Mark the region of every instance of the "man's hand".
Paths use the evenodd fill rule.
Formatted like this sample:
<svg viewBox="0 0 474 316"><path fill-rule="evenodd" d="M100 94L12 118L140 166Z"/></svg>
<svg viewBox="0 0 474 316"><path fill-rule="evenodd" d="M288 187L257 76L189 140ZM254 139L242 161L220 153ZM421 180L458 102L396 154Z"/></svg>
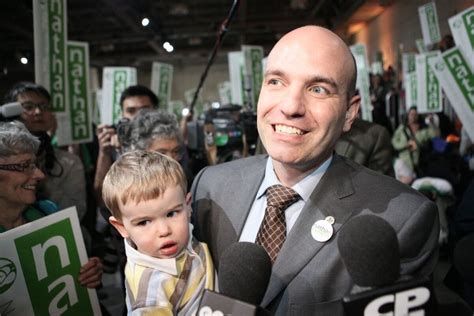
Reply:
<svg viewBox="0 0 474 316"><path fill-rule="evenodd" d="M91 257L87 263L80 268L79 275L79 283L83 286L90 288L94 288L98 287L101 283L103 270L103 265L101 261L98 257Z"/></svg>
<svg viewBox="0 0 474 316"><path fill-rule="evenodd" d="M97 133L99 144L99 149L103 154L107 154L110 155L113 150L118 147L118 142L116 132L114 128L106 124L102 124L97 127Z"/></svg>

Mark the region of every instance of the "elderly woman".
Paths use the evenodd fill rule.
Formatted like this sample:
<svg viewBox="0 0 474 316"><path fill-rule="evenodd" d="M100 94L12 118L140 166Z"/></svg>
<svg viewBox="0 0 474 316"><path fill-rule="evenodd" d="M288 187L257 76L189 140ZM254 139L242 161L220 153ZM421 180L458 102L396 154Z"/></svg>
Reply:
<svg viewBox="0 0 474 316"><path fill-rule="evenodd" d="M28 131L22 123L18 122L0 122L0 214L0 234L6 231L43 217L57 211L55 204L49 201L36 201L36 190L40 181L44 179L45 175L36 165L36 154L40 145L40 141ZM84 286L91 288L97 287L101 282L102 268L102 264L97 257L93 257L82 267L79 273L79 282Z"/></svg>
<svg viewBox="0 0 474 316"><path fill-rule="evenodd" d="M192 182L193 176L187 165L187 158L183 142L183 138L176 118L173 114L168 113L162 110L145 110L140 111L138 115L125 127L123 131L118 130L119 140L122 145L124 151L137 150L142 150L159 152L176 160L182 165L187 177L189 186Z"/></svg>
<svg viewBox="0 0 474 316"><path fill-rule="evenodd" d="M6 97L6 101L18 102L23 106L23 112L19 119L33 135L37 136L41 142L40 149L38 155L39 164L42 170L45 174L45 179L42 183L39 194L53 201L62 209L75 205L81 221L87 210L86 183L83 165L79 157L66 151L55 148L51 145L51 139L47 132L54 129L55 119L51 106L51 97L47 90L43 87L34 83L28 82L20 82L13 87L8 93Z"/></svg>

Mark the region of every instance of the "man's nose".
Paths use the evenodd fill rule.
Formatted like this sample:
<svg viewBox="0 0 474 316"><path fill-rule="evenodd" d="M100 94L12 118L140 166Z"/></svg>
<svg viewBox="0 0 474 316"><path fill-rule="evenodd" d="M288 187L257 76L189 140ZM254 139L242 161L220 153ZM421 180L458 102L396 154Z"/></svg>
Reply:
<svg viewBox="0 0 474 316"><path fill-rule="evenodd" d="M282 113L289 117L299 117L304 115L306 107L305 104L304 92L303 88L299 87L290 87L284 97L280 105Z"/></svg>

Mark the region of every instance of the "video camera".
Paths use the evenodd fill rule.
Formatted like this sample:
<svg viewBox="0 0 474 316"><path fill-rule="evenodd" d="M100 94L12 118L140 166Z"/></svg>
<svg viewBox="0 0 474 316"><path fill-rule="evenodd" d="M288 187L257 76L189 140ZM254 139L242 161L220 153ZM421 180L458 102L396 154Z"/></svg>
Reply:
<svg viewBox="0 0 474 316"><path fill-rule="evenodd" d="M218 160L221 162L232 160L236 158L240 158L236 152L241 152L244 147L244 138L250 155L255 153L258 136L256 124L256 114L252 112L242 112L242 107L237 105L232 105L224 107L209 110L204 114L204 118L199 119L196 121L188 122L188 148L192 151L201 152L205 152L205 141L208 146L216 145L218 152Z"/></svg>

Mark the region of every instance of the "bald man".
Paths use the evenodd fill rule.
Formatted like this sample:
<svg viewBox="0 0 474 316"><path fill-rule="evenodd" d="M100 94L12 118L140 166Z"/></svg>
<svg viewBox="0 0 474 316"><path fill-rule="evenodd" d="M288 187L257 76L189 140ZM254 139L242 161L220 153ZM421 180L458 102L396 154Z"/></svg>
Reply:
<svg viewBox="0 0 474 316"><path fill-rule="evenodd" d="M439 229L436 207L424 197L393 179L353 163L334 153L335 145L342 132L349 131L359 109L360 97L355 95L356 67L349 49L339 37L327 29L315 26L305 26L292 31L281 38L270 53L258 102L257 124L260 137L270 156L256 156L206 168L200 172L193 183L194 219L197 237L208 244L217 266L222 253L232 242L243 241L255 242L265 216L267 201L266 192L271 185L280 184L297 192L300 199L283 211L286 228L286 238L273 265L270 282L261 305L278 315L343 315L340 299L353 289L354 284L342 261L337 245L338 233L351 218L364 214L374 214L386 220L397 232L402 263L400 269L402 275L429 275L433 270L437 259L436 252ZM373 254L375 258L384 254Z"/></svg>

